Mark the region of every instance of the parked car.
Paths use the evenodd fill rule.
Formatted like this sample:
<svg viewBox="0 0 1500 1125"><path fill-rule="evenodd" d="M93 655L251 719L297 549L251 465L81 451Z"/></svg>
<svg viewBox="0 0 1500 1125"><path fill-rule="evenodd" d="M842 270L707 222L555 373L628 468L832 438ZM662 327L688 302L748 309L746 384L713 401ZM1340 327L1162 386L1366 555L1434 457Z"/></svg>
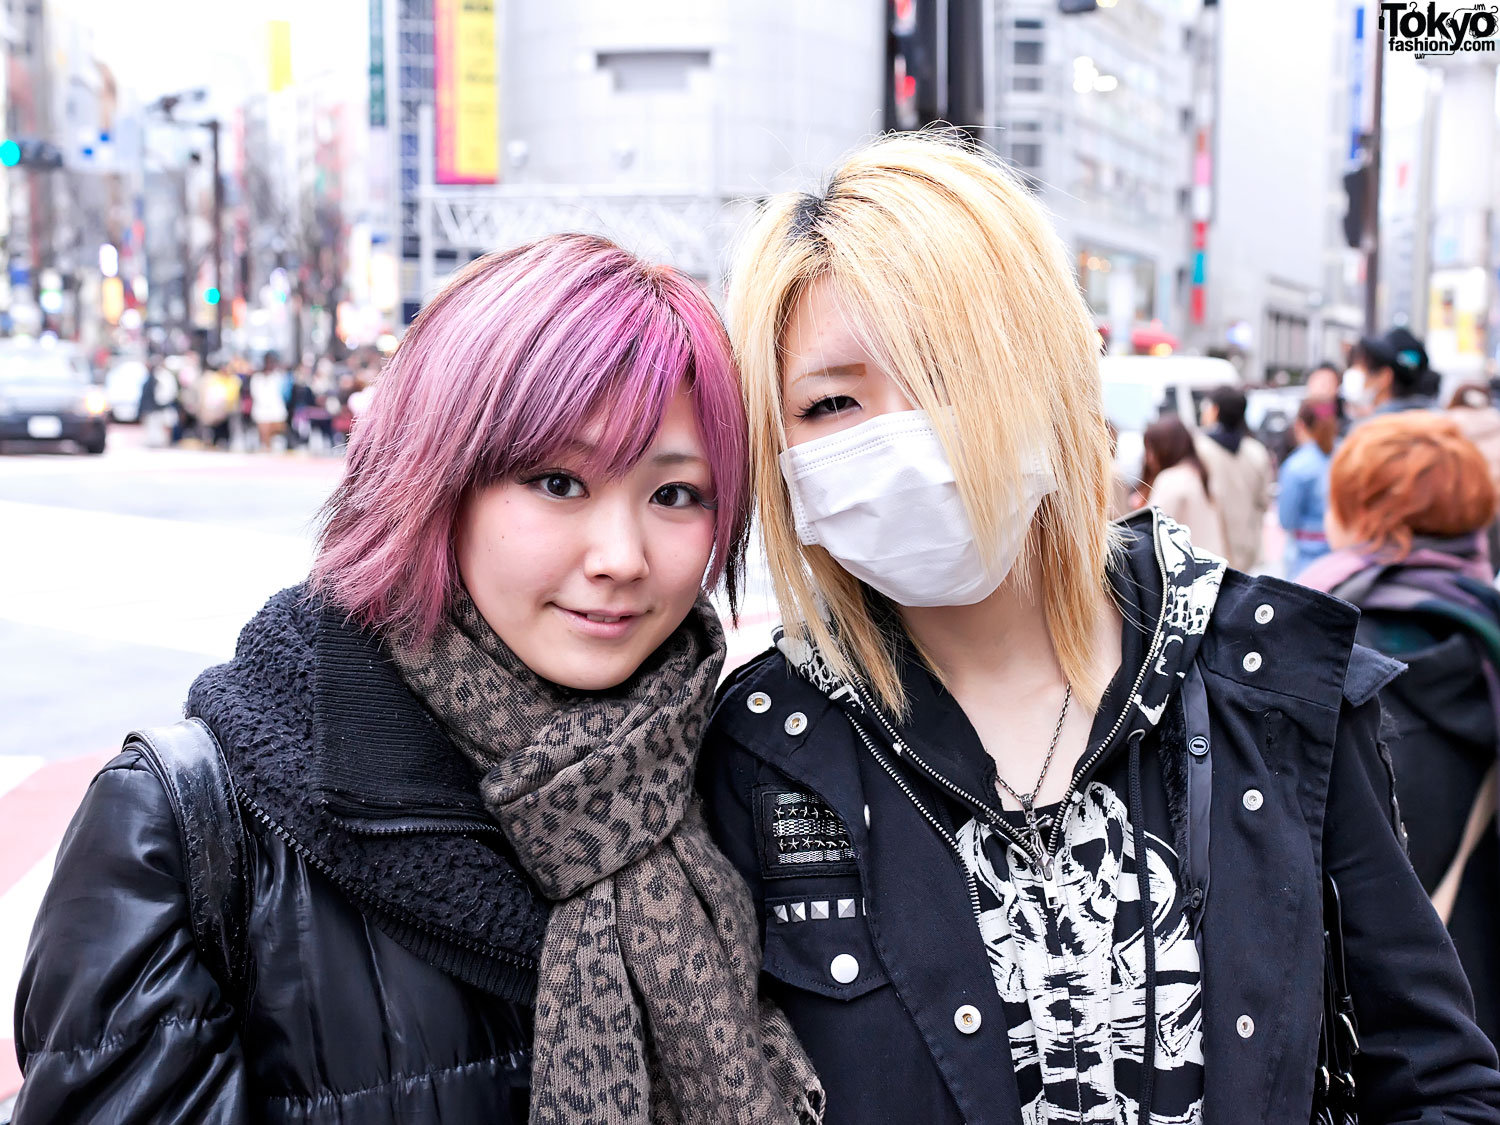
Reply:
<svg viewBox="0 0 1500 1125"><path fill-rule="evenodd" d="M105 377L104 386L109 402L111 418L116 422L129 423L138 421L144 383L148 373L147 365L143 361L133 358L120 358L111 365Z"/></svg>
<svg viewBox="0 0 1500 1125"><path fill-rule="evenodd" d="M1118 431L1116 470L1125 482L1139 482L1143 452L1142 438L1145 428L1166 412L1176 412L1191 431L1198 428L1200 406L1211 390L1224 385L1241 385L1243 381L1238 369L1226 359L1198 356L1106 355L1099 360L1105 415Z"/></svg>
<svg viewBox="0 0 1500 1125"><path fill-rule="evenodd" d="M91 384L87 364L66 348L27 344L11 344L0 347L0 442L44 442L71 441L91 455L105 451L110 404L105 388Z"/></svg>

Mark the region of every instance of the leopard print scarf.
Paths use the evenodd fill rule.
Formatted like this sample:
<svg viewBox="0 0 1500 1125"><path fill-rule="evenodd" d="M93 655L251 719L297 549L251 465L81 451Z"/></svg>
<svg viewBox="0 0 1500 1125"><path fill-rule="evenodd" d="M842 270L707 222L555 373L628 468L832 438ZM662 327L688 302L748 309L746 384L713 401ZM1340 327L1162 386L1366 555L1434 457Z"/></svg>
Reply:
<svg viewBox="0 0 1500 1125"><path fill-rule="evenodd" d="M756 996L760 959L756 921L744 883L711 841L692 791L695 761L726 649L717 615L705 599L625 684L606 693L575 692L543 681L509 651L462 591L438 633L424 646L391 645L403 677L482 773L481 795L529 874L553 904L542 949L536 1010L530 1122L552 1125L691 1125L721 1122L814 1125L822 1120L823 1090L782 1012Z"/></svg>

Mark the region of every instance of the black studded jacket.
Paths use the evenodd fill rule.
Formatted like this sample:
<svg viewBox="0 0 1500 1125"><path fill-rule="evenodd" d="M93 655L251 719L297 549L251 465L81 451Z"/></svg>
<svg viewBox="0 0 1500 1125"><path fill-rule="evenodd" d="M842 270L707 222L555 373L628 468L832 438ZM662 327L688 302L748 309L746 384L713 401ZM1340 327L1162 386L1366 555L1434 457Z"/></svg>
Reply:
<svg viewBox="0 0 1500 1125"><path fill-rule="evenodd" d="M1343 902L1346 955L1362 1050L1355 1063L1361 1122L1500 1122L1500 1079L1492 1047L1473 1022L1472 1000L1453 949L1406 858L1395 812L1390 761L1378 745L1379 691L1400 666L1353 643L1358 613L1342 602L1288 583L1226 571L1193 659L1203 687L1213 774L1206 811L1191 800L1188 705L1175 693L1138 741L1147 820L1186 851L1205 838L1208 878L1191 881L1184 863L1182 891L1194 905L1202 959L1203 1121L1284 1125L1310 1118L1323 999L1322 884L1325 870L1336 879ZM910 730L884 732L773 649L727 681L705 743L699 778L712 830L750 885L765 936L762 990L785 1010L828 1090L829 1123L1022 1123L1021 1103L1007 1025L961 861L943 835L955 821L951 783L966 776L983 785L984 764L964 761L964 745L933 746L933 733L967 726L960 716L945 713L924 730L918 708ZM1126 522L1128 550L1115 586L1128 622L1159 620L1164 596L1156 523L1149 513ZM1085 755L1075 786L1096 778L1121 786L1132 723L1124 740Z"/></svg>

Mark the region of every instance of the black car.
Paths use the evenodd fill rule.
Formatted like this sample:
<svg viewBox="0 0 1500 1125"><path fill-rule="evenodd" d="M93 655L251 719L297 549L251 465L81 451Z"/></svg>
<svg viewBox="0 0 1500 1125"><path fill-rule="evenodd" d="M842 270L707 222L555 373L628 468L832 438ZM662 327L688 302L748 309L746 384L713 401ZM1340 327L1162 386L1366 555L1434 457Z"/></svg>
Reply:
<svg viewBox="0 0 1500 1125"><path fill-rule="evenodd" d="M72 441L90 455L105 451L109 403L104 388L91 384L85 363L64 349L19 345L0 348L0 443Z"/></svg>

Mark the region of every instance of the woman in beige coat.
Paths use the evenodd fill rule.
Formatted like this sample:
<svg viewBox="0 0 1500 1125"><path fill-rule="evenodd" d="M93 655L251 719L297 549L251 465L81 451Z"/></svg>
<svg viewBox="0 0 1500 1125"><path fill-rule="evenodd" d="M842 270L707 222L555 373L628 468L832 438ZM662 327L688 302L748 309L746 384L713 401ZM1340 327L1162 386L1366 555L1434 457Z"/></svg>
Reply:
<svg viewBox="0 0 1500 1125"><path fill-rule="evenodd" d="M1176 415L1167 415L1148 427L1143 434L1144 455L1143 482L1138 497L1139 505L1149 504L1188 529L1194 546L1223 558L1226 552L1223 518L1210 490L1208 475L1197 454L1191 434Z"/></svg>
<svg viewBox="0 0 1500 1125"><path fill-rule="evenodd" d="M1276 472L1275 462L1265 446L1250 434L1245 421L1247 399L1242 391L1231 385L1215 389L1202 406L1202 429L1195 438L1195 450L1206 472L1209 488L1222 517L1225 540L1224 556L1232 567L1248 572L1260 561L1266 514L1270 507Z"/></svg>

